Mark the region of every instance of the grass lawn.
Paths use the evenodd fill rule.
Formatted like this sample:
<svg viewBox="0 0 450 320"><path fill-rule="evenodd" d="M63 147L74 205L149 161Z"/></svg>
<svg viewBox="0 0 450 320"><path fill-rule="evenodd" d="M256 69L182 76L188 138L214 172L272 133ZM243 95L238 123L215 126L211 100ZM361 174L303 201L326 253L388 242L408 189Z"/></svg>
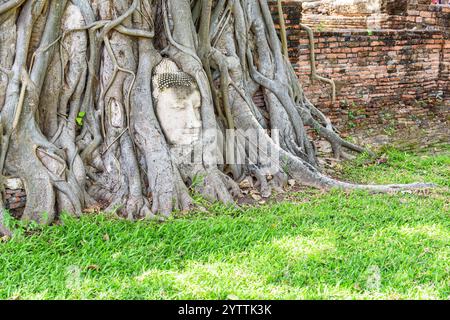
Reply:
<svg viewBox="0 0 450 320"><path fill-rule="evenodd" d="M0 243L0 299L239 299L450 299L450 217L449 208L450 166L450 147L434 155L415 155L387 149L387 163L367 165L363 156L341 168L341 176L347 180L369 183L383 183L429 181L437 183L440 187L430 193L401 193L393 195L370 194L363 192L346 193L334 191L325 194L312 190L307 190L292 197L293 201L279 202L251 208L232 209L214 205L205 213L194 213L173 219L165 223L147 222L132 223L105 215L86 216L78 220L65 217L62 225L47 227L15 225L15 236L10 242Z"/></svg>

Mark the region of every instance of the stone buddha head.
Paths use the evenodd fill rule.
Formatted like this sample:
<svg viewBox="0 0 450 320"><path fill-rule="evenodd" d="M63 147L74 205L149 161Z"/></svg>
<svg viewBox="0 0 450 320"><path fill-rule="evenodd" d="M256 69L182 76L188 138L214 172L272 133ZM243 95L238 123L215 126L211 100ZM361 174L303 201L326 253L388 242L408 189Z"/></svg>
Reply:
<svg viewBox="0 0 450 320"><path fill-rule="evenodd" d="M176 146L183 146L192 144L200 139L202 125L200 112L201 102L201 96L196 81L188 74L180 70L178 66L170 59L164 58L154 69L152 78L153 92L156 108L156 114L166 138L171 145Z"/></svg>

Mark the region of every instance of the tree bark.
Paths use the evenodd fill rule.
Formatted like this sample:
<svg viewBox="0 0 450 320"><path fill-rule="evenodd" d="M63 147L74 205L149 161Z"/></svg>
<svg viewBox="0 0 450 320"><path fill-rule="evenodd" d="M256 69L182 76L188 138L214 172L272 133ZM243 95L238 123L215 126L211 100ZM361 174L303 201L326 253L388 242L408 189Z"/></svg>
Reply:
<svg viewBox="0 0 450 320"><path fill-rule="evenodd" d="M264 197L270 196L272 188L281 188L289 176L301 184L322 188L365 189L382 192L432 186L424 184L376 186L353 184L334 180L319 173L314 142L306 126L312 127L321 137L330 141L336 157L348 155L345 151L363 152L368 150L343 140L335 131L330 120L307 99L277 35L266 0L21 0L0 0L0 85L1 131L0 168L2 175L20 177L24 182L27 194L27 203L22 219L51 224L63 210L78 216L89 206L98 205L130 219L149 218L168 215L175 210L189 210L192 206L192 192L197 193L212 201L232 203L239 192L238 182L247 176L254 176ZM163 57L168 57L195 80L201 95L201 117L203 129L201 162L187 167L176 162L156 114L156 102L152 94L152 71ZM257 140L276 151L270 157L254 156L246 144L233 144L227 130L253 130L262 133ZM266 104L264 108L255 106L251 98L259 90L263 91ZM231 155L248 160L241 163L220 163L221 159ZM269 184L266 168L271 162L279 164Z"/></svg>

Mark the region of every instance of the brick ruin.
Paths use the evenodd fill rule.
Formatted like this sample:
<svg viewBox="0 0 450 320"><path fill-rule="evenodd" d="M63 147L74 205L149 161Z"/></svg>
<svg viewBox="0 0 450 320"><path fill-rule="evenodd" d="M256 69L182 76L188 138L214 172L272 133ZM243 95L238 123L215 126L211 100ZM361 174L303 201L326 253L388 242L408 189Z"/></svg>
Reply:
<svg viewBox="0 0 450 320"><path fill-rule="evenodd" d="M9 209L13 216L20 216L22 213L26 203L26 194L24 186L21 179L15 178L7 178L4 184L6 189L3 192L4 205L6 209Z"/></svg>
<svg viewBox="0 0 450 320"><path fill-rule="evenodd" d="M396 141L401 145L430 145L449 140L450 90L450 4L433 4L431 0L330 0L305 2L292 0L284 1L290 58L309 98L330 117L335 125L343 134L357 137L376 144L392 142L399 138L410 142ZM314 29L317 74L335 80L338 98L334 104L331 100L331 86L322 83L310 81L310 48L307 35L299 26L300 22ZM272 10L276 22L278 17L276 5L272 0Z"/></svg>
<svg viewBox="0 0 450 320"><path fill-rule="evenodd" d="M403 147L411 145L429 145L449 140L450 90L450 5L433 4L433 0L331 0L302 2L297 0L283 1L290 58L309 98L328 115L344 136L350 134L358 139L375 143L395 142L393 133L407 142ZM299 26L300 21L314 29L317 72L322 76L334 79L337 87L337 101L332 104L330 86L310 81L309 46L307 35ZM15 215L20 215L25 205L26 195L21 180L9 178L4 191L5 206ZM264 97L259 93L253 99L258 106L264 106ZM276 4L270 1L275 23L278 19Z"/></svg>

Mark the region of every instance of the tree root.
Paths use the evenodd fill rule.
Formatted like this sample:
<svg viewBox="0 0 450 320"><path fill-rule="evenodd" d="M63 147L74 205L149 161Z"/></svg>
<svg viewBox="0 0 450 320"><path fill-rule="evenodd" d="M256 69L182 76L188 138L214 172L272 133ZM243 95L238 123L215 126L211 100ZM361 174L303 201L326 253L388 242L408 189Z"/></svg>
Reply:
<svg viewBox="0 0 450 320"><path fill-rule="evenodd" d="M3 203L0 203L0 237L6 237L10 238L12 236L12 232L6 227L4 225L5 220L4 219L4 213L5 207L4 209Z"/></svg>
<svg viewBox="0 0 450 320"><path fill-rule="evenodd" d="M332 89L332 102L334 103L336 100L336 85L333 79L329 79L321 76L317 74L316 63L315 54L314 35L312 29L307 26L303 24L300 24L300 27L307 32L308 37L310 45L310 55L311 75L311 79L312 81L317 80L324 82L330 85Z"/></svg>
<svg viewBox="0 0 450 320"><path fill-rule="evenodd" d="M16 15L14 59L0 52L0 67L2 86L7 88L1 107L1 132L0 173L23 178L28 201L22 218L49 225L63 210L79 216L86 207L97 203L130 219L165 217L175 210L189 210L193 204L190 191L197 192L207 199L232 204L241 193L238 183L245 177L256 181L262 197L268 197L273 191L282 192L289 178L295 179L297 183L322 189L340 188L346 190L361 189L377 192L392 192L434 186L424 183L401 185L363 185L337 181L319 172L314 139L318 136L330 142L335 158L347 158L350 152L371 152L341 138L329 119L307 99L292 67L289 62L281 1L278 1L282 41L278 38L266 0L171 0L147 1L139 0L95 1L81 0L45 1L8 0L0 5L0 14ZM193 165L178 162L174 155L175 147L168 144L155 112L155 101L152 95L152 69L167 55L184 71L194 78L201 95L201 117L203 129L201 161ZM256 155L246 143L234 145L235 136L228 134L227 129L252 130L263 133L259 142L275 150L269 155ZM312 78L332 85L333 101L336 95L334 81L317 76L314 60L314 41L311 29L301 26L307 31L311 46L311 61ZM251 98L259 91L263 91L265 106L256 106ZM219 162L223 159L238 158L245 162ZM266 169L276 162L279 166L271 173ZM0 233L9 233L4 227L0 215ZM8 27L14 22L8 17Z"/></svg>

